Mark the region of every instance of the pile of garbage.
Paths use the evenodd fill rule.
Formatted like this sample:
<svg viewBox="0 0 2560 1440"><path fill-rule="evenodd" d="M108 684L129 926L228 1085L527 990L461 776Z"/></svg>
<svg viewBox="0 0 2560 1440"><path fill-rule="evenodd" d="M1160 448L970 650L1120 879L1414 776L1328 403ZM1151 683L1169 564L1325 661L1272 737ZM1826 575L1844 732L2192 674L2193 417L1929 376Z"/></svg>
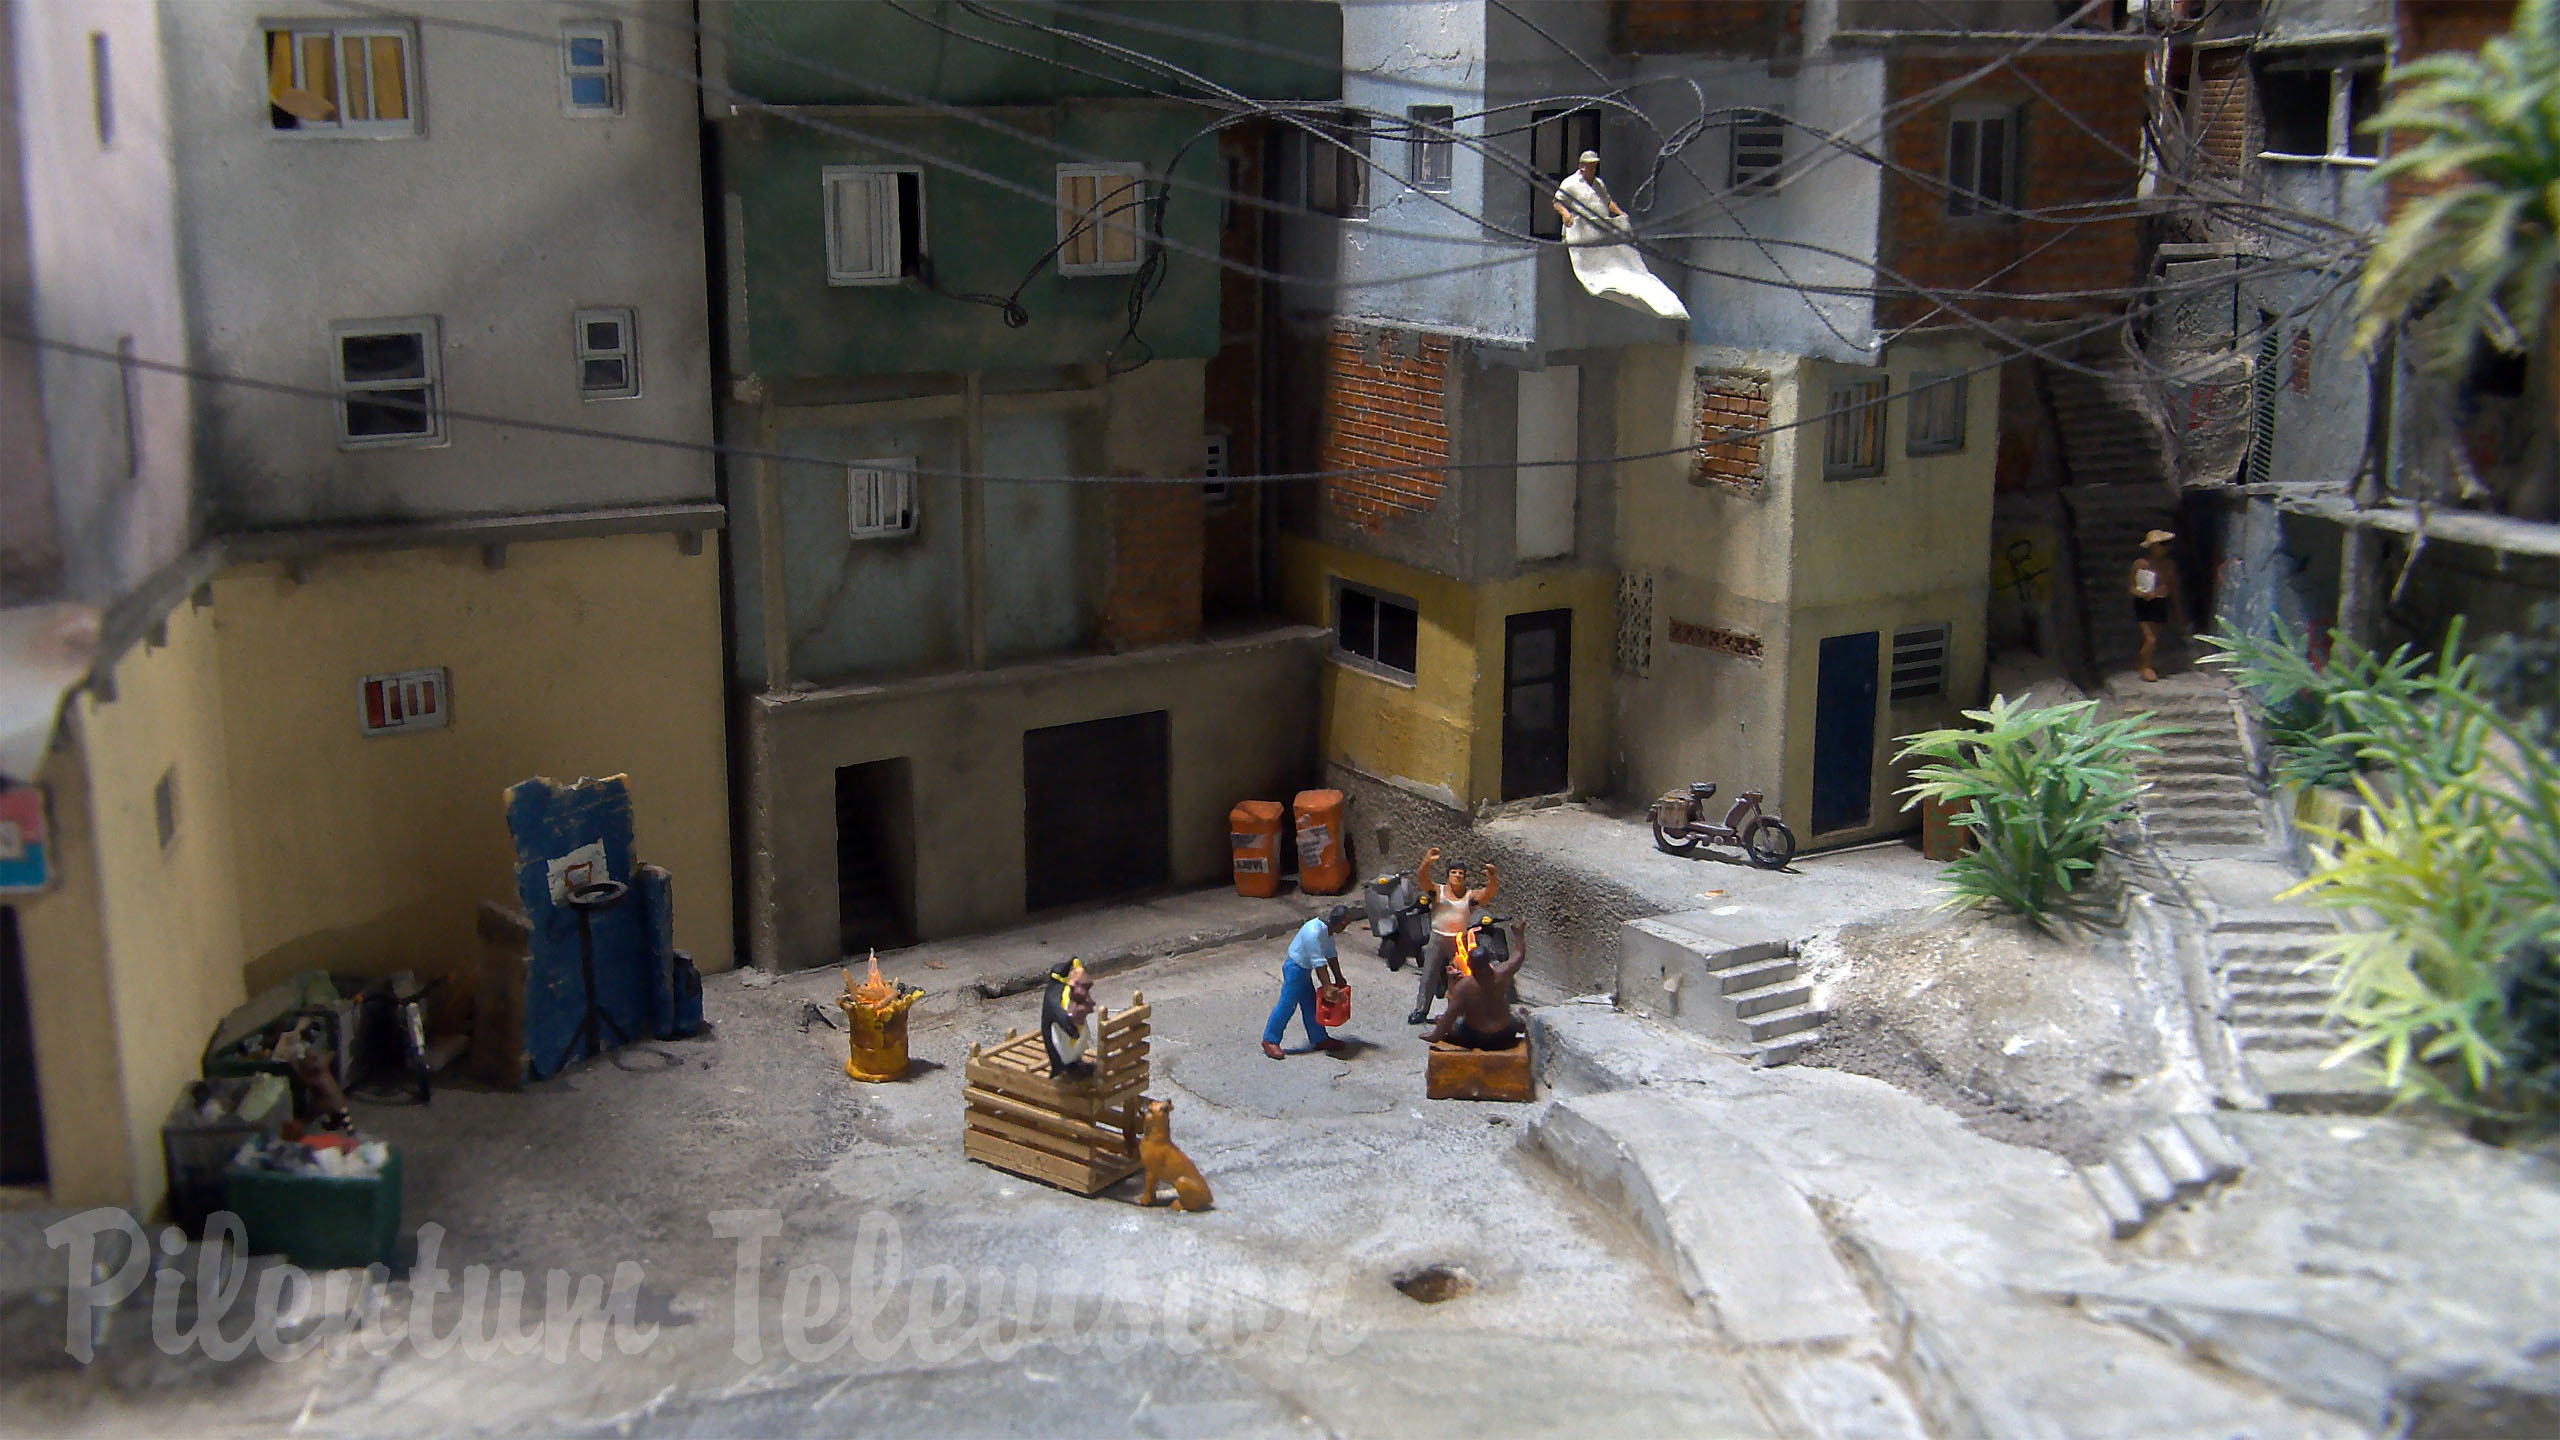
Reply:
<svg viewBox="0 0 2560 1440"><path fill-rule="evenodd" d="M232 1159L233 1166L298 1175L312 1175L343 1179L367 1179L379 1176L391 1153L386 1142L366 1138L353 1132L322 1131L307 1134L298 1139L256 1138L243 1143Z"/></svg>

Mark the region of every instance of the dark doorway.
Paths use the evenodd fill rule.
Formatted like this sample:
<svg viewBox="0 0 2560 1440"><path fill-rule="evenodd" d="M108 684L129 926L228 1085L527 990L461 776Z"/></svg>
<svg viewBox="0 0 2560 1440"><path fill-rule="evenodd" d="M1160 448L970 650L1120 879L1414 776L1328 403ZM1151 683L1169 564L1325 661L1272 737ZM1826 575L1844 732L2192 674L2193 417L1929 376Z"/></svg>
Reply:
<svg viewBox="0 0 2560 1440"><path fill-rule="evenodd" d="M889 948L910 943L914 937L914 811L911 763L900 758L838 768L835 783L839 914L842 952L850 958L874 948Z"/></svg>
<svg viewBox="0 0 2560 1440"><path fill-rule="evenodd" d="M1167 712L1157 711L1024 732L1025 908L1035 911L1160 887L1169 880L1169 728Z"/></svg>
<svg viewBox="0 0 2560 1440"><path fill-rule="evenodd" d="M0 1185L44 1185L47 1180L45 1147L35 1065L31 1017L15 909L0 906Z"/></svg>
<svg viewBox="0 0 2560 1440"><path fill-rule="evenodd" d="M1501 792L1505 800L1560 793L1568 788L1570 697L1570 638L1572 611L1554 610L1507 617L1503 719Z"/></svg>
<svg viewBox="0 0 2560 1440"><path fill-rule="evenodd" d="M1811 832L1817 834L1867 823L1871 814L1880 639L1878 631L1823 638L1820 642L1811 803Z"/></svg>

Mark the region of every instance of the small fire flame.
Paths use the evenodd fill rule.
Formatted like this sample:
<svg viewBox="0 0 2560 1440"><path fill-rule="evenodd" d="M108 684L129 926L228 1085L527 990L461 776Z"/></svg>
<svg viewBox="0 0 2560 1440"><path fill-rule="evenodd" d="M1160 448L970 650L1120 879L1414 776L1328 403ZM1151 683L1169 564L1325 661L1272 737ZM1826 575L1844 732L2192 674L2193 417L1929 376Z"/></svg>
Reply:
<svg viewBox="0 0 2560 1440"><path fill-rule="evenodd" d="M886 1006L896 996L896 988L882 977L875 950L870 952L867 979L858 986L848 984L848 988L858 1001L875 1008Z"/></svg>

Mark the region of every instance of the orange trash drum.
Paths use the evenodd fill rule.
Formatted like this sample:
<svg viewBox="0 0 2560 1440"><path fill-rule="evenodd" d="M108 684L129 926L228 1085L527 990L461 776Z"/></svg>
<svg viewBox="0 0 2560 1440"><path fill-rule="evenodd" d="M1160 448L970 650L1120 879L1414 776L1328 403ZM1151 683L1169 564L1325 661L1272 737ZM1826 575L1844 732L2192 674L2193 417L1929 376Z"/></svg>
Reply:
<svg viewBox="0 0 2560 1440"><path fill-rule="evenodd" d="M1280 840L1284 808L1276 801L1246 801L1235 806L1230 813L1230 826L1234 885L1240 895L1250 898L1273 898L1279 893L1281 879Z"/></svg>
<svg viewBox="0 0 2560 1440"><path fill-rule="evenodd" d="M1300 791L1294 799L1293 810L1298 855L1300 889L1307 894L1339 894L1348 888L1352 879L1345 843L1343 794L1335 789Z"/></svg>

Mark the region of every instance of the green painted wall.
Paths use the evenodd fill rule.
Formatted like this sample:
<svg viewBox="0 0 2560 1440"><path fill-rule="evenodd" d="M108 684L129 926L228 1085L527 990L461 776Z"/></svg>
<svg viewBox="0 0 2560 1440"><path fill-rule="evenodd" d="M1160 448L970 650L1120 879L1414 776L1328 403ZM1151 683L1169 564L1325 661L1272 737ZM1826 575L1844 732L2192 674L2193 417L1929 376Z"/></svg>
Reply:
<svg viewBox="0 0 2560 1440"><path fill-rule="evenodd" d="M812 112L813 119L863 137L827 132L764 115L719 126L721 183L738 201L743 227L746 354L732 360L733 371L769 379L1066 365L1101 361L1126 330L1131 276L1060 276L1050 264L1020 292L1030 323L1008 329L998 309L937 294L912 281L893 286L830 286L827 282L822 169L831 164L916 165L921 154L993 175L1031 192L1029 196L928 161L922 178L924 247L942 291L1010 294L1059 237L1053 196L1056 167L1071 157L951 117L853 108ZM987 116L1083 155L1141 163L1157 178L1208 119L1197 107L1156 101L1076 101L1054 106L995 109ZM1200 255L1168 251L1162 283L1148 301L1138 334L1159 357L1208 357L1218 350L1217 267ZM1164 208L1164 234L1201 252L1215 254L1219 216L1217 154L1213 137L1183 152L1176 174L1199 189L1175 191Z"/></svg>
<svg viewBox="0 0 2560 1440"><path fill-rule="evenodd" d="M767 103L805 105L904 103L896 93L967 105L1042 103L1066 97L1115 98L1145 93L1131 85L1191 92L1155 73L1036 26L1073 32L1148 54L1256 99L1330 99L1339 97L1340 7L1314 0L1225 0L1212 4L1104 3L1015 3L963 5L946 0L912 0L895 8L878 0L710 0L702 6L707 31L725 37L730 85ZM1146 26L1195 31L1236 43L1190 38Z"/></svg>

